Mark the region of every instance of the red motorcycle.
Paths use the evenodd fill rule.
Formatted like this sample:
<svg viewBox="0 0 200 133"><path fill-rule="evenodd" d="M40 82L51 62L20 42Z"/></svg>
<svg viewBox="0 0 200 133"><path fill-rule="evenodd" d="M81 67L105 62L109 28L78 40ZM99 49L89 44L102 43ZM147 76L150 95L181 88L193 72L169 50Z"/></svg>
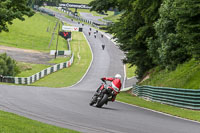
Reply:
<svg viewBox="0 0 200 133"><path fill-rule="evenodd" d="M96 92L92 98L90 102L90 104L91 106L95 104L97 105L95 106L101 108L103 105L108 103L109 99L111 99L111 98L119 93L119 90L115 89L110 85L107 85L106 81L102 80L103 82L102 84Z"/></svg>

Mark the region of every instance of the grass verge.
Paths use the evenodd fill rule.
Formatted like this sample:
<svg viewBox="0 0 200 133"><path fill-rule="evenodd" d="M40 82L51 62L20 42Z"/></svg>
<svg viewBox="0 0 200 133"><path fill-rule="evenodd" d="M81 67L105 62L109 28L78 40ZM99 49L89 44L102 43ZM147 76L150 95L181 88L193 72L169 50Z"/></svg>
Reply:
<svg viewBox="0 0 200 133"><path fill-rule="evenodd" d="M79 132L75 131L58 127L51 125L46 124L33 120L23 117L16 115L15 114L2 111L0 111L0 120L1 124L0 125L0 132L3 133L37 133L77 133Z"/></svg>
<svg viewBox="0 0 200 133"><path fill-rule="evenodd" d="M17 66L19 67L21 72L17 75L15 76L18 77L26 77L33 76L31 75L38 73L36 72L40 72L40 71L49 67L50 67L50 65L38 64L34 64L22 62L17 62Z"/></svg>
<svg viewBox="0 0 200 133"><path fill-rule="evenodd" d="M92 1L94 0L62 0L62 2L71 3L85 4L88 4Z"/></svg>
<svg viewBox="0 0 200 133"><path fill-rule="evenodd" d="M113 11L107 11L107 15L100 14L95 11L91 11L88 9L77 9L78 14L80 17L80 12L89 13L90 13L94 16L108 17L112 16L114 13ZM73 12L75 12L75 8L68 8Z"/></svg>
<svg viewBox="0 0 200 133"><path fill-rule="evenodd" d="M14 20L12 25L9 25L9 32L1 32L0 35L0 45L2 45L20 48L27 49L39 50L40 51L47 52L50 50L56 49L57 33L58 30L56 28L54 38L51 44L51 46L49 49L49 44L52 36L53 30L55 26L58 21L56 18L45 14L37 13L35 15L29 18L25 17L26 21L21 21L17 19ZM61 37L59 37L59 43L58 50L65 50L67 49L66 44L67 44L66 40Z"/></svg>
<svg viewBox="0 0 200 133"><path fill-rule="evenodd" d="M123 102L127 103L141 107L142 107L154 110L165 113L170 114L174 116L178 116L179 117L188 119L198 121L200 122L200 111L191 110L187 109L184 109L172 106L159 103L155 102L145 101L144 99L134 96L129 93L125 92L121 92L117 97L117 100Z"/></svg>
<svg viewBox="0 0 200 133"><path fill-rule="evenodd" d="M19 67L21 72L17 75L15 76L18 77L28 77L33 75L51 66L52 65L40 64L34 64L22 62L17 62L17 66ZM69 57L58 57L55 59L51 59L53 60L49 61L49 63L56 64L62 63L67 61L71 58Z"/></svg>
<svg viewBox="0 0 200 133"><path fill-rule="evenodd" d="M136 66L134 66L130 67L130 64L126 64L126 74L127 78L130 78L136 76L135 72L136 70Z"/></svg>
<svg viewBox="0 0 200 133"><path fill-rule="evenodd" d="M83 76L87 70L89 66L92 59L92 56L91 51L88 44L83 35L83 33L79 32L73 32L72 35L73 40L71 42L71 46L72 50L74 53L75 59L74 57L74 62L71 67L60 70L47 76L32 84L30 84L36 86L55 87L63 87L70 86L78 82Z"/></svg>
<svg viewBox="0 0 200 133"><path fill-rule="evenodd" d="M70 60L70 56L66 57L61 57L57 56L56 59L53 59L48 62L51 63L57 64L65 62L69 60Z"/></svg>
<svg viewBox="0 0 200 133"><path fill-rule="evenodd" d="M168 87L179 88L196 89L200 89L200 62L196 61L193 59L180 65L173 71L163 70L159 70L159 68L158 67L151 70L150 72L149 79L148 79L138 85L148 85L155 86Z"/></svg>
<svg viewBox="0 0 200 133"><path fill-rule="evenodd" d="M104 19L109 21L116 22L118 21L122 14L121 12L120 14L116 15L110 15L106 17L104 17Z"/></svg>

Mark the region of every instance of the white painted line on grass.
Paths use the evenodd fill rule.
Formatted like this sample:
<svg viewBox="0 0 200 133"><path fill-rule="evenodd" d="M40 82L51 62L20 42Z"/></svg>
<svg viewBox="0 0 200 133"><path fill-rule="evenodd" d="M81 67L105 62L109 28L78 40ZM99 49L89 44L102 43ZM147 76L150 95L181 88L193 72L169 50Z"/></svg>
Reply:
<svg viewBox="0 0 200 133"><path fill-rule="evenodd" d="M90 44L84 33L82 31L82 33L84 36L86 40L88 45L89 45L90 50L92 53L92 61L91 61L89 66L86 72L83 76L78 82L71 86L68 87L72 87L76 85L82 81L88 72L93 62L93 52Z"/></svg>

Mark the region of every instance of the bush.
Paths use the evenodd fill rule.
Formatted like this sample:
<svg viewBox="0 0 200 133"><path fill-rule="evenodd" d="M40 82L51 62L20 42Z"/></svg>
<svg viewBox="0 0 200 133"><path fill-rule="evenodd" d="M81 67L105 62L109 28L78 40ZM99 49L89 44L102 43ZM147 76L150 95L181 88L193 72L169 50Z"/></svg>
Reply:
<svg viewBox="0 0 200 133"><path fill-rule="evenodd" d="M7 56L7 55L5 52L4 54L0 54L0 75L7 76L14 76L16 75L20 72L19 69L16 64L16 61L11 58L12 57Z"/></svg>

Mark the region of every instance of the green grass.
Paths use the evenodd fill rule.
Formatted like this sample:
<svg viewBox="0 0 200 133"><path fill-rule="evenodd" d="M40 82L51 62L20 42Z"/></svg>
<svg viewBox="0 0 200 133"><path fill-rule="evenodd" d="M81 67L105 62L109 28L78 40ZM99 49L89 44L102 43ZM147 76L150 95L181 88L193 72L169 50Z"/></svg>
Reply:
<svg viewBox="0 0 200 133"><path fill-rule="evenodd" d="M48 62L51 63L57 64L65 62L71 59L70 58L69 56L67 57L61 57L57 56L56 59L52 59L52 60Z"/></svg>
<svg viewBox="0 0 200 133"><path fill-rule="evenodd" d="M64 87L72 85L79 81L85 73L90 63L92 58L90 49L82 33L77 32L73 32L72 34L73 40L71 43L72 50L75 54L75 61L70 68L67 68L59 71L55 73L51 74L32 84L31 85L39 86L58 87ZM10 27L10 31L11 32L7 33L0 34L0 42L2 38L3 37L6 41L16 42L16 38L12 40L11 38L10 41L8 36L11 36L13 28L16 33L23 32L24 32L23 38L27 36L31 36L32 32L30 35L28 32L26 36L25 31L21 31L19 27L21 26L19 25L29 25L29 27L33 26L33 27L37 25L38 26L42 25L41 22L44 21L44 26L46 21L50 19L57 20L54 18L46 15L42 15L38 13L37 12L34 16L34 17L26 19L26 21L22 22L15 20L14 24ZM17 63L22 66L19 67L23 69L21 73L16 76L18 77L27 77L32 75L50 66L46 65L36 64L24 63ZM25 42L31 40L26 39L26 41L22 42L18 45L17 46L12 44L12 43L9 45L9 43L3 43L11 46L16 47L23 48L41 50L45 50L46 47L40 46L39 48L32 46L34 47L27 46L26 47ZM34 35L36 36L34 41L36 42L40 40L42 41L42 38L40 38L40 35L42 36L42 33L46 33L46 28L44 28L45 32L41 32L42 28L38 29L38 33L31 28L32 29L30 30L37 34ZM48 63L60 63L65 61L68 59L58 58L55 60L53 60ZM64 46L59 43L59 50ZM79 61L77 55L79 53L81 58ZM53 28L55 25L56 21L54 21ZM49 40L50 40L49 36L45 36L49 38ZM25 28L21 28L23 29L25 30ZM21 41L20 38L19 41ZM39 24L36 23L38 22ZM43 44L38 44L41 45Z"/></svg>
<svg viewBox="0 0 200 133"><path fill-rule="evenodd" d="M120 17L121 17L122 13L121 13L117 15L110 15L106 17L103 18L106 20L108 20L113 22L117 22Z"/></svg>
<svg viewBox="0 0 200 133"><path fill-rule="evenodd" d="M115 13L112 11L108 11L107 14L109 15L104 15L100 14L95 11L91 11L88 9L77 9L78 14L80 17L80 12L89 13L90 13L94 16L99 16L106 17L111 16ZM75 8L68 8L73 12L75 12Z"/></svg>
<svg viewBox="0 0 200 133"><path fill-rule="evenodd" d="M92 1L94 0L62 0L62 2L71 3L75 3L84 4L88 4Z"/></svg>
<svg viewBox="0 0 200 133"><path fill-rule="evenodd" d="M13 22L13 25L9 25L9 32L4 32L0 33L0 45L2 45L20 48L26 49L30 49L37 50L45 52L49 51L49 49L48 47L51 39L52 33L56 23L58 20L54 17L49 16L44 14L36 13L33 17L27 18L29 17L25 17L26 19L25 21L21 21L17 19L16 18ZM58 49L61 50L65 50L67 49L66 44L67 44L65 40L63 38L59 37L59 45ZM57 31L56 29L56 33L50 49L55 49L56 45L57 37Z"/></svg>
<svg viewBox="0 0 200 133"><path fill-rule="evenodd" d="M130 64L126 64L126 74L127 78L130 78L136 76L135 72L136 70L136 66L134 66L130 67Z"/></svg>
<svg viewBox="0 0 200 133"><path fill-rule="evenodd" d="M155 102L146 101L141 98L135 97L137 96L133 96L130 94L125 92L121 92L117 97L117 100L120 101L131 104L146 108L154 110L161 112L168 113L166 114L171 114L171 115L180 117L192 120L200 121L200 111L196 111L192 110L184 109L176 107L163 104L162 104Z"/></svg>
<svg viewBox="0 0 200 133"><path fill-rule="evenodd" d="M28 77L33 75L51 66L52 65L38 64L34 64L22 62L17 62L17 66L19 67L21 72L15 76L18 77ZM67 61L71 58L69 57L60 57L58 55L56 59L52 59L52 60L48 62L51 63L57 64L62 63Z"/></svg>
<svg viewBox="0 0 200 133"><path fill-rule="evenodd" d="M200 63L193 59L189 61L182 64L177 67L175 71L161 70L160 70L157 68L151 70L150 78L139 84L142 85L148 85L155 86L168 87L179 88L196 89L200 89Z"/></svg>
<svg viewBox="0 0 200 133"><path fill-rule="evenodd" d="M32 84L31 85L37 86L56 87L63 87L70 86L74 84L80 80L85 73L88 68L92 58L91 52L86 40L85 39L82 32L73 32L72 35L73 41L71 41L72 52L73 51L75 55L75 57L74 62L71 67L60 70L47 76ZM80 57L80 61L78 58L78 53ZM80 52L79 50L80 48Z"/></svg>
<svg viewBox="0 0 200 133"><path fill-rule="evenodd" d="M64 13L64 12L53 6L45 6L45 8L55 11L60 13Z"/></svg>
<svg viewBox="0 0 200 133"><path fill-rule="evenodd" d="M34 64L22 62L18 62L17 65L20 69L21 71L21 73L17 74L16 77L28 77L33 75L37 73L37 72L41 72L40 71L49 67L50 67L50 65L38 64Z"/></svg>
<svg viewBox="0 0 200 133"><path fill-rule="evenodd" d="M77 133L79 132L75 131L58 127L51 125L45 124L40 122L16 115L12 113L8 113L3 111L0 111L0 133Z"/></svg>

